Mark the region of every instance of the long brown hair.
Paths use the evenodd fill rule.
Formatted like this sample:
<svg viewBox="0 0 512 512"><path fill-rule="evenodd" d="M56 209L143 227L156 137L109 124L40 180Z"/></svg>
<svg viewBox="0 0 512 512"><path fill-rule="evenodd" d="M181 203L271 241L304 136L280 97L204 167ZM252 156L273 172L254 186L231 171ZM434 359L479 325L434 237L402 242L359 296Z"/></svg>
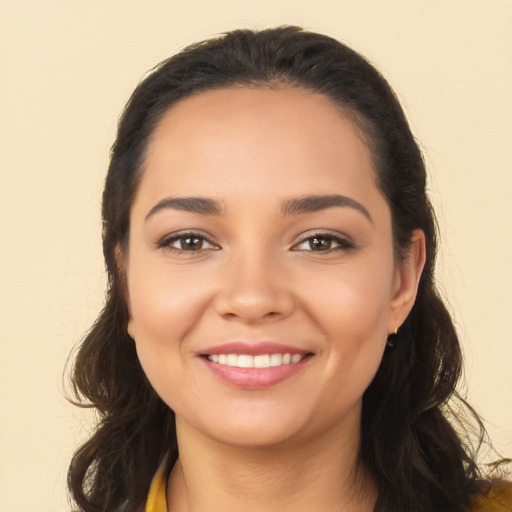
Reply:
<svg viewBox="0 0 512 512"><path fill-rule="evenodd" d="M387 349L377 374L363 397L361 460L379 487L376 510L391 512L465 511L477 486L478 469L471 452L447 417L447 403L454 395L462 364L459 342L450 316L435 288L434 273L436 250L436 224L426 190L426 174L423 159L396 96L378 71L360 55L334 39L294 27L281 27L261 31L239 30L191 46L157 66L135 89L119 122L103 196L103 249L109 279L105 307L79 348L71 374L77 402L97 409L100 418L93 434L75 453L68 474L69 488L79 510L87 512L135 511L143 504L153 475L167 452L173 462L178 455L173 412L155 393L141 368L133 342L126 332L127 318L122 279L115 262L115 247L127 248L131 204L140 179L140 171L148 141L163 113L180 99L205 90L243 85L264 86L279 84L316 91L336 102L364 133L372 154L379 187L391 209L395 252L398 258L406 254L414 228L425 232L427 257L414 308L393 341L394 349ZM475 415L476 429L482 435L481 424Z"/></svg>

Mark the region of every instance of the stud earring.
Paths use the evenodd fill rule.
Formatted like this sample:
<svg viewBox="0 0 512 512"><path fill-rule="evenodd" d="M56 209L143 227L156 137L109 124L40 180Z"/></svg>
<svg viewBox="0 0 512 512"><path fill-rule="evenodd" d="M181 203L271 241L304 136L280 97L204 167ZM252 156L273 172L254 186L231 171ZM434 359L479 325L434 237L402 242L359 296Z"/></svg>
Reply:
<svg viewBox="0 0 512 512"><path fill-rule="evenodd" d="M396 336L398 331L398 327L397 327L394 332L388 335L388 338L386 344L387 347L392 348L394 347L394 343L392 337Z"/></svg>

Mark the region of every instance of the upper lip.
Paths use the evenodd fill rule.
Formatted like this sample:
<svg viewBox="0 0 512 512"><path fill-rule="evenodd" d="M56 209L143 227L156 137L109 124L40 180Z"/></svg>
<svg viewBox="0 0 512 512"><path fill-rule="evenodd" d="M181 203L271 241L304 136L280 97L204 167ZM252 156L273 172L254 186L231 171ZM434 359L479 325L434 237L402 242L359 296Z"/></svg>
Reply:
<svg viewBox="0 0 512 512"><path fill-rule="evenodd" d="M270 341L249 342L245 341L230 341L212 346L200 351L200 355L231 354L257 355L268 354L299 354L304 355L311 352L310 351L289 345Z"/></svg>

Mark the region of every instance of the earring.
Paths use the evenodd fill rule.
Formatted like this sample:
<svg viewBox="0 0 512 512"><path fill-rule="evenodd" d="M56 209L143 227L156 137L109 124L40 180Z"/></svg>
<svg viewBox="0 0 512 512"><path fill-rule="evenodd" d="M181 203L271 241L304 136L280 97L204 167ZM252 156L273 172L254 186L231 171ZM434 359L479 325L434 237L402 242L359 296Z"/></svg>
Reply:
<svg viewBox="0 0 512 512"><path fill-rule="evenodd" d="M398 327L397 327L394 332L388 335L388 338L386 344L387 347L392 348L394 347L394 345L392 337L396 336L398 331Z"/></svg>

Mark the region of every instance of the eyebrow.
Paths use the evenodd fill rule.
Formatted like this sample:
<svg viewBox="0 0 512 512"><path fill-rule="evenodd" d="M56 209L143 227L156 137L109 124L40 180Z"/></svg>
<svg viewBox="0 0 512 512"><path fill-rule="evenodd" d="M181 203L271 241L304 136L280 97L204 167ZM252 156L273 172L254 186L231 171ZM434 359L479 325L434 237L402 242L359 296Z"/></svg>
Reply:
<svg viewBox="0 0 512 512"><path fill-rule="evenodd" d="M362 213L373 224L373 220L368 210L359 202L349 197L341 195L312 195L299 198L295 198L288 200L283 204L282 213L285 216L315 212L334 207L347 207L352 208ZM171 209L190 212L202 215L221 215L222 211L220 204L213 199L200 197L190 197L174 198L165 198L157 203L147 214L145 220L147 220L158 212L165 209Z"/></svg>
<svg viewBox="0 0 512 512"><path fill-rule="evenodd" d="M286 201L282 208L283 215L289 215L305 213L310 213L319 211L333 207L347 207L352 208L360 212L373 224L373 220L368 210L359 202L349 197L335 194L336 195L317 195L307 196L300 198L296 198Z"/></svg>
<svg viewBox="0 0 512 512"><path fill-rule="evenodd" d="M147 214L145 220L147 220L158 212L165 209L171 209L185 211L195 213L202 215L221 215L221 208L218 202L212 199L196 197L184 197L182 198L166 198L158 202Z"/></svg>

